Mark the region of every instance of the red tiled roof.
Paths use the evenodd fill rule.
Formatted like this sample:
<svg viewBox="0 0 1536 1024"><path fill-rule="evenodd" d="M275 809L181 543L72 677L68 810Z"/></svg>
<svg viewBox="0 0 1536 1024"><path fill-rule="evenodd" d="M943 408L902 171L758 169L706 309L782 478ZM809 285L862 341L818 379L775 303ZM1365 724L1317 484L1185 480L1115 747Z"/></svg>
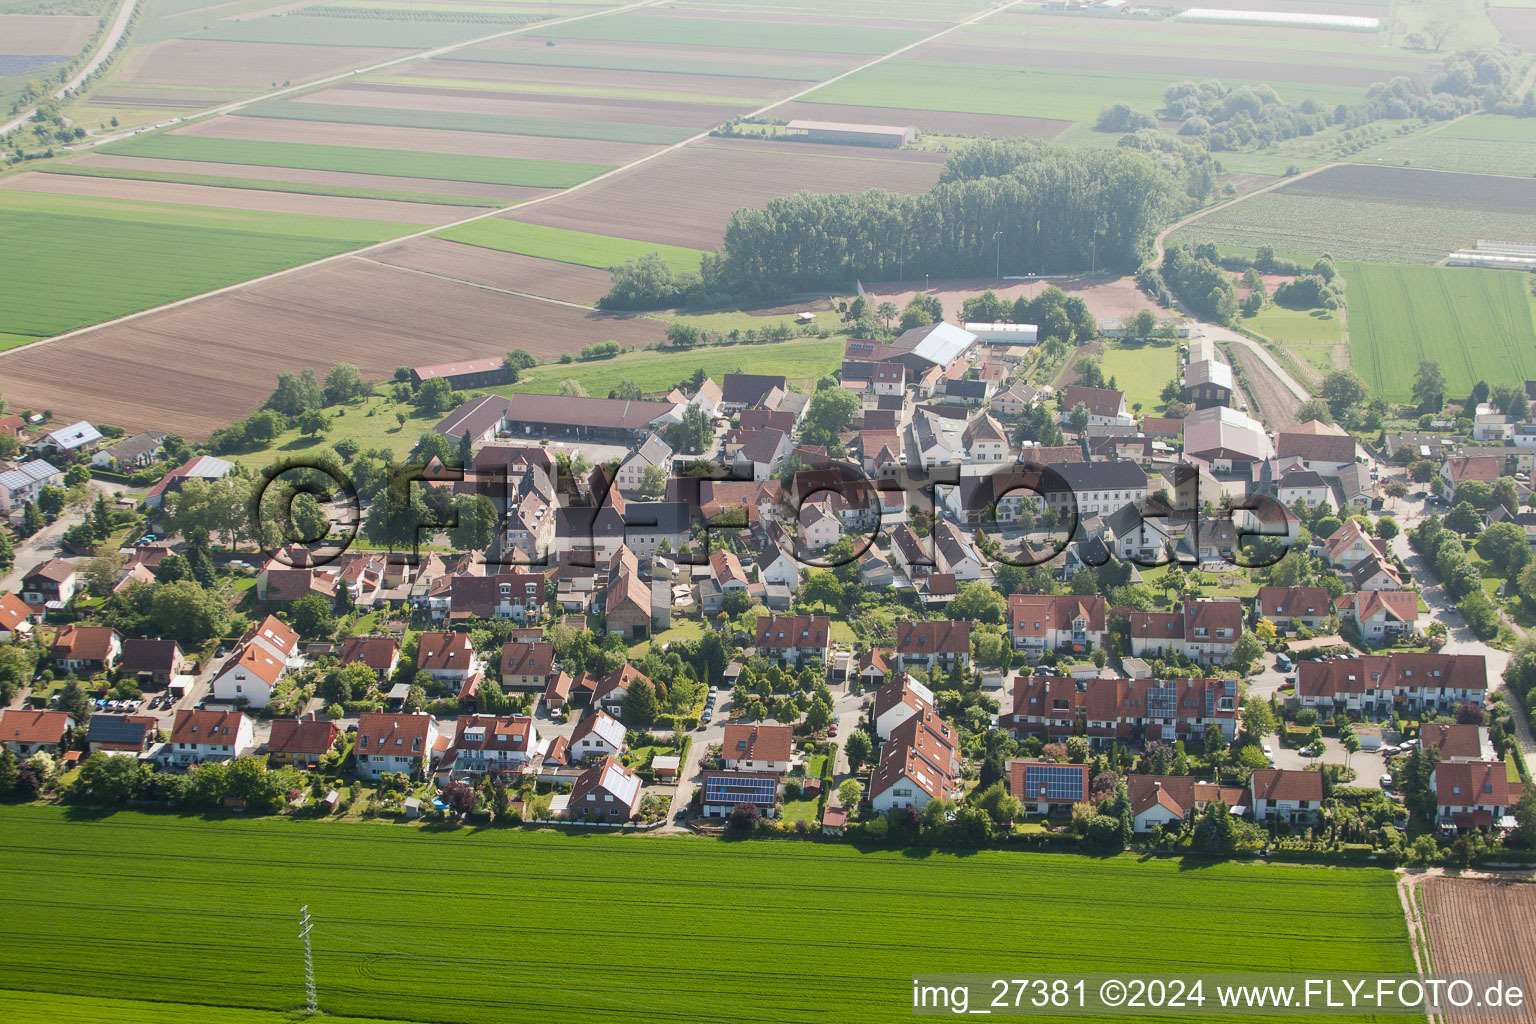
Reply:
<svg viewBox="0 0 1536 1024"><path fill-rule="evenodd" d="M1259 769L1254 772L1251 782L1251 789L1255 798L1273 801L1296 801L1303 800L1319 802L1323 799L1323 788L1321 772L1281 769Z"/></svg>
<svg viewBox="0 0 1536 1024"><path fill-rule="evenodd" d="M239 711L204 709L185 709L177 712L169 741L173 743L231 745L235 743L244 715Z"/></svg>
<svg viewBox="0 0 1536 1024"><path fill-rule="evenodd" d="M0 742L11 742L31 744L42 743L58 743L65 732L76 724L69 714L62 711L19 709L11 709L0 713Z"/></svg>
<svg viewBox="0 0 1536 1024"><path fill-rule="evenodd" d="M793 744L793 729L786 725L769 725L732 723L725 726L722 754L726 759L756 760L787 762L791 759Z"/></svg>
<svg viewBox="0 0 1536 1024"><path fill-rule="evenodd" d="M267 746L268 752L295 755L321 755L330 750L338 734L338 729L335 722L288 718L273 720Z"/></svg>
<svg viewBox="0 0 1536 1024"><path fill-rule="evenodd" d="M901 655L950 654L969 654L971 624L965 621L951 620L916 622L905 621L898 625L896 650Z"/></svg>

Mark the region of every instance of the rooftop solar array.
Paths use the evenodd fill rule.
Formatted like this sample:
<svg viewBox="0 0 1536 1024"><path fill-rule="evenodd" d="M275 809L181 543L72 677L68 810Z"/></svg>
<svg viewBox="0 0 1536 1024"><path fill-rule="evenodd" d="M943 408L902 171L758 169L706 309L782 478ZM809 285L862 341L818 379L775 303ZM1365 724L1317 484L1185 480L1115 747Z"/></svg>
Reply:
<svg viewBox="0 0 1536 1024"><path fill-rule="evenodd" d="M760 805L771 805L775 802L776 782L773 778L739 777L713 775L706 777L703 802L710 804L739 803L745 802Z"/></svg>
<svg viewBox="0 0 1536 1024"><path fill-rule="evenodd" d="M1025 787L1028 799L1037 799L1043 786L1046 799L1053 802L1080 801L1085 795L1083 790L1084 774L1080 766L1048 764L1044 765L1028 765L1025 769Z"/></svg>

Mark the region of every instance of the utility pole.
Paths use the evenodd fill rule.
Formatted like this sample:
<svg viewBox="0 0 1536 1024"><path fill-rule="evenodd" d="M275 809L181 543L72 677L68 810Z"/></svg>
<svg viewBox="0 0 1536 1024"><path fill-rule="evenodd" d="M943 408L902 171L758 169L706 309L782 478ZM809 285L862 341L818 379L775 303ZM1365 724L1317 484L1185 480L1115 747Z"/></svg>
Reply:
<svg viewBox="0 0 1536 1024"><path fill-rule="evenodd" d="M306 997L306 1012L310 1015L319 1014L317 1000L310 935L312 924L307 905L301 907L300 934L303 943Z"/></svg>

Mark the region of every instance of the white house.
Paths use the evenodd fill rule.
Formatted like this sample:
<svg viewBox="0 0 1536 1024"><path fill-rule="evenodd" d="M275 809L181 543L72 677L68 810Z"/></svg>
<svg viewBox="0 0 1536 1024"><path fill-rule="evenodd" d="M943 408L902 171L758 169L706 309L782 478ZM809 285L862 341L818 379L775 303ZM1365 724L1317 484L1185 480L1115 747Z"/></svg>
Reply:
<svg viewBox="0 0 1536 1024"><path fill-rule="evenodd" d="M657 434L652 434L644 443L619 466L615 480L616 485L621 491L630 492L638 491L647 471L653 468L659 468L664 473L669 472L673 453L672 448Z"/></svg>
<svg viewBox="0 0 1536 1024"><path fill-rule="evenodd" d="M926 710L934 710L934 695L930 689L909 675L904 676L886 684L876 691L871 715L876 727L877 738L884 740L889 738L893 730L904 721Z"/></svg>
<svg viewBox="0 0 1536 1024"><path fill-rule="evenodd" d="M440 732L435 718L427 714L364 713L359 716L356 753L356 768L359 778L376 779L385 773L403 773L414 778L424 778L428 774L437 752Z"/></svg>
<svg viewBox="0 0 1536 1024"><path fill-rule="evenodd" d="M19 464L14 468L0 473L0 511L6 511L36 500L42 489L49 486L60 487L63 483L63 472L44 460L33 460Z"/></svg>
<svg viewBox="0 0 1536 1024"><path fill-rule="evenodd" d="M262 709L270 700L272 692L296 654L299 640L297 633L273 616L269 616L242 638L235 651L215 677L212 684L212 695L215 700L229 702L243 702L243 706Z"/></svg>
<svg viewBox="0 0 1536 1024"><path fill-rule="evenodd" d="M725 725L722 754L726 770L762 771L782 774L790 770L793 750L793 730L791 726L744 723L733 723Z"/></svg>
<svg viewBox="0 0 1536 1024"><path fill-rule="evenodd" d="M1250 804L1255 821L1278 821L1298 825L1314 824L1319 820L1323 795L1322 777L1319 772L1288 769L1259 769L1254 772L1250 784Z"/></svg>
<svg viewBox="0 0 1536 1024"><path fill-rule="evenodd" d="M603 711L599 710L590 713L579 722L571 734L569 745L572 760L584 760L588 758L614 756L622 753L625 748L625 729L619 721Z"/></svg>
<svg viewBox="0 0 1536 1024"><path fill-rule="evenodd" d="M209 761L223 761L253 753L254 748L254 728L252 719L238 710L185 709L177 712L167 747L167 754L172 764L182 766Z"/></svg>

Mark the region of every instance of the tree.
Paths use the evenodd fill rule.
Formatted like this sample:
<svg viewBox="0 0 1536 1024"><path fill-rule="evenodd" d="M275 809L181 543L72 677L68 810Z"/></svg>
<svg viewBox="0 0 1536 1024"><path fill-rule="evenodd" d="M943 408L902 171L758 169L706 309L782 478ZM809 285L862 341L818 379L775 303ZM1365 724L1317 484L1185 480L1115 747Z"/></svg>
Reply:
<svg viewBox="0 0 1536 1024"><path fill-rule="evenodd" d="M1455 531L1464 535L1472 535L1478 533L1482 526L1482 521L1476 510L1470 502L1464 501L1459 502L1447 513L1442 522L1447 529ZM1469 485L1463 484L1463 489Z"/></svg>
<svg viewBox="0 0 1536 1024"><path fill-rule="evenodd" d="M1322 399L1312 398L1303 402L1297 407L1296 414L1297 419L1303 423L1315 420L1327 424L1331 424L1335 421L1332 412L1326 403Z"/></svg>
<svg viewBox="0 0 1536 1024"><path fill-rule="evenodd" d="M1126 330L1133 339L1147 339L1151 337L1157 326L1157 318L1155 313L1150 309L1145 308L1133 313L1126 323Z"/></svg>
<svg viewBox="0 0 1536 1024"><path fill-rule="evenodd" d="M300 375L287 372L278 373L276 387L263 407L284 416L295 418L307 410L318 408L324 404L324 393L312 369L304 369Z"/></svg>
<svg viewBox="0 0 1536 1024"><path fill-rule="evenodd" d="M643 391L637 382L631 378L625 376L620 382L614 393L613 397L617 399L637 401L643 398Z"/></svg>
<svg viewBox="0 0 1536 1024"><path fill-rule="evenodd" d="M1478 552L1486 558L1494 572L1507 579L1515 579L1532 558L1531 550L1522 527L1510 522L1498 522L1485 529L1474 545Z"/></svg>
<svg viewBox="0 0 1536 1024"><path fill-rule="evenodd" d="M335 628L335 623L332 604L323 594L311 593L292 603L289 610L290 625L305 639L320 639L330 636Z"/></svg>
<svg viewBox="0 0 1536 1024"><path fill-rule="evenodd" d="M1523 795L1513 810L1516 826L1507 837L1509 844L1521 849L1536 849L1536 788L1526 786Z"/></svg>
<svg viewBox="0 0 1536 1024"><path fill-rule="evenodd" d="M833 571L825 569L813 569L807 572L796 597L806 605L818 605L825 611L841 606L845 590Z"/></svg>
<svg viewBox="0 0 1536 1024"><path fill-rule="evenodd" d="M34 535L46 526L46 519L38 504L31 502L24 503L22 521L19 531L21 537L25 538Z"/></svg>
<svg viewBox="0 0 1536 1024"><path fill-rule="evenodd" d="M212 638L222 635L228 618L226 599L220 592L206 589L193 580L188 579L158 586L154 592L150 607L150 620L161 636L175 640L185 648L191 649L200 647Z"/></svg>
<svg viewBox="0 0 1536 1024"><path fill-rule="evenodd" d="M1377 521L1374 527L1374 531L1377 537L1383 540L1390 541L1400 533L1400 528L1395 519L1389 516L1382 516Z"/></svg>
<svg viewBox="0 0 1536 1024"><path fill-rule="evenodd" d="M72 799L107 805L116 805L138 796L149 775L148 765L135 758L113 756L100 751L92 754L82 763L78 774L68 790Z"/></svg>
<svg viewBox="0 0 1536 1024"><path fill-rule="evenodd" d="M1439 412L1444 404L1447 387L1446 379L1439 363L1432 360L1421 360L1415 376L1412 392L1418 411L1422 413L1432 413Z"/></svg>
<svg viewBox="0 0 1536 1024"><path fill-rule="evenodd" d="M821 733L829 727L833 719L832 708L829 703L821 699L817 699L812 701L804 719L806 727L815 733Z"/></svg>
<svg viewBox="0 0 1536 1024"><path fill-rule="evenodd" d="M371 668L360 661L332 669L324 676L317 688L317 693L328 705L341 704L363 698L375 684L377 678Z"/></svg>
<svg viewBox="0 0 1536 1024"><path fill-rule="evenodd" d="M367 394L371 389L363 379L358 367L349 363L337 363L328 371L324 381L323 396L326 404L339 404Z"/></svg>
<svg viewBox="0 0 1536 1024"><path fill-rule="evenodd" d="M1346 421L1351 410L1363 407L1369 394L1364 381L1354 372L1346 370L1335 370L1324 377L1319 389L1320 396L1327 402L1335 420Z"/></svg>
<svg viewBox="0 0 1536 1024"><path fill-rule="evenodd" d="M478 802L478 794L468 783L462 780L456 780L449 783L443 790L443 800L458 817L464 818L474 810Z"/></svg>
<svg viewBox="0 0 1536 1024"><path fill-rule="evenodd" d="M1263 646L1259 639L1251 632L1243 632L1233 645L1229 658L1232 663L1245 673L1249 671L1256 660L1263 655Z"/></svg>
<svg viewBox="0 0 1536 1024"><path fill-rule="evenodd" d="M948 613L952 618L987 623L1001 623L1007 610L1007 601L1001 593L979 579L963 584L948 608Z"/></svg>
<svg viewBox="0 0 1536 1024"><path fill-rule="evenodd" d="M621 717L627 728L643 730L649 728L654 722L660 712L660 708L655 688L649 680L642 678L636 678L630 684L622 705Z"/></svg>
<svg viewBox="0 0 1536 1024"><path fill-rule="evenodd" d="M446 378L436 377L423 382L415 397L415 403L425 416L441 416L454 407L456 397L450 381Z"/></svg>
<svg viewBox="0 0 1536 1024"><path fill-rule="evenodd" d="M1090 415L1085 403L1080 402L1072 407L1067 417L1068 425L1076 435L1081 436L1085 433L1090 421Z"/></svg>
<svg viewBox="0 0 1536 1024"><path fill-rule="evenodd" d="M747 802L735 804L728 819L728 828L733 832L739 834L750 833L755 827L760 818L760 813L755 805Z"/></svg>
<svg viewBox="0 0 1536 1024"><path fill-rule="evenodd" d="M806 444L828 446L838 443L840 434L860 411L860 400L854 392L844 388L830 388L816 392L811 398L807 407L802 428L802 437Z"/></svg>
<svg viewBox="0 0 1536 1024"><path fill-rule="evenodd" d="M1209 802L1196 824L1193 839L1193 848L1203 853L1216 856L1228 856L1236 851L1237 830L1226 804L1219 800Z"/></svg>
<svg viewBox="0 0 1536 1024"><path fill-rule="evenodd" d="M862 797L862 787L856 779L846 779L839 787L838 794L841 805L851 813L857 808Z"/></svg>
<svg viewBox="0 0 1536 1024"><path fill-rule="evenodd" d="M581 383L572 378L561 379L557 387L557 391L560 396L567 397L587 397L587 392Z"/></svg>
<svg viewBox="0 0 1536 1024"><path fill-rule="evenodd" d="M1346 753L1346 768L1353 755L1361 750L1361 743L1353 728L1347 726L1339 732L1340 743Z"/></svg>
<svg viewBox="0 0 1536 1024"><path fill-rule="evenodd" d="M457 524L449 530L450 541L460 551L478 552L486 550L495 539L499 518L496 506L488 496L477 494L462 494L455 498L453 506Z"/></svg>
<svg viewBox="0 0 1536 1024"><path fill-rule="evenodd" d="M1254 697L1249 697L1243 701L1240 713L1245 733L1260 740L1276 730L1277 724L1271 705L1267 701Z"/></svg>
<svg viewBox="0 0 1536 1024"><path fill-rule="evenodd" d="M658 465L649 465L642 473L638 489L639 494L644 498L651 500L658 500L665 495L667 479L666 469Z"/></svg>
<svg viewBox="0 0 1536 1024"><path fill-rule="evenodd" d="M64 509L68 496L68 492L62 488L49 485L42 488L39 492L37 498L37 506L50 521L58 516Z"/></svg>
<svg viewBox="0 0 1536 1024"><path fill-rule="evenodd" d="M874 310L875 315L886 329L889 330L892 322L900 316L900 311L895 302L887 300L879 303Z"/></svg>
<svg viewBox="0 0 1536 1024"><path fill-rule="evenodd" d="M868 732L862 729L855 729L849 734L845 747L845 751L851 770L856 771L869 760L873 752L873 745Z"/></svg>

